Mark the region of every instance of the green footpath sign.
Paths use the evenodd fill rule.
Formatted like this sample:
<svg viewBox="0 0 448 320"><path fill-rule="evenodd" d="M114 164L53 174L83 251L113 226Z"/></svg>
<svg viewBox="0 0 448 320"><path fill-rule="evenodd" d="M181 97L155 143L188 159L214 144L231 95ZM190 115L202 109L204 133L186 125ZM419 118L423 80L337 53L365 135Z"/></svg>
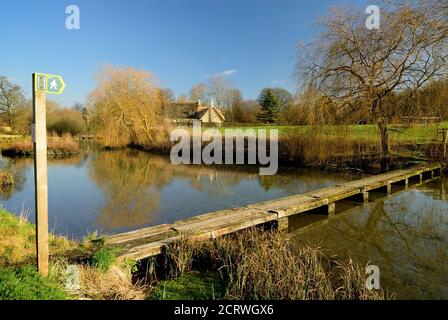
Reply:
<svg viewBox="0 0 448 320"><path fill-rule="evenodd" d="M65 84L61 76L56 75L44 74L36 73L35 76L35 90L38 91L47 93L52 94L61 94L65 88Z"/></svg>

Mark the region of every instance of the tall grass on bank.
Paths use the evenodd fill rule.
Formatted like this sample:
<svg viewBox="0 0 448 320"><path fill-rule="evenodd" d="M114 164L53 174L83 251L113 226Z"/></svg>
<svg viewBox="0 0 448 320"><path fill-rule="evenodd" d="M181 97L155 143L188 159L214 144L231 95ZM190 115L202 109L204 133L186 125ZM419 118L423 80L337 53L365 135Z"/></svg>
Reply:
<svg viewBox="0 0 448 320"><path fill-rule="evenodd" d="M380 134L375 131L375 127L369 126L364 130L351 126L310 126L308 127L282 127L279 131L278 147L279 151L279 159L281 163L315 166L330 166L351 167L359 169L377 169L381 167L381 141L376 137ZM391 158L399 164L400 160L411 161L424 158L425 150L429 144L423 146L404 139L393 131L391 131L389 140L391 152ZM154 151L164 153L169 153L174 143L169 141L169 128L153 129L153 140L149 142L135 142L118 146L124 146L128 145L147 151ZM255 130L262 129L269 131L278 128L274 126L256 127ZM202 148L206 147L209 142L202 141ZM107 146L105 139L100 139L100 143ZM222 151L226 151L223 141ZM245 144L247 148L247 136Z"/></svg>
<svg viewBox="0 0 448 320"><path fill-rule="evenodd" d="M53 156L60 156L73 154L77 154L79 151L79 144L75 140L70 134L66 134L59 136L56 134L52 134L48 136L47 143L47 151L48 155ZM31 139L24 139L20 140L15 140L13 141L2 149L2 154L10 156L28 156L34 154L33 145Z"/></svg>
<svg viewBox="0 0 448 320"><path fill-rule="evenodd" d="M375 168L380 166L380 143L368 135L360 137L359 133L354 133L350 127L344 126L334 127L330 129L324 126L315 126L299 134L296 130L284 130L279 138L279 156L282 160L297 162L307 165L320 166L330 166L332 165L361 167L366 166ZM392 135L389 141L393 158L400 159L413 159L422 155L418 154L423 152L424 148L420 151L407 142L400 141L396 136Z"/></svg>
<svg viewBox="0 0 448 320"><path fill-rule="evenodd" d="M386 294L382 291L370 291L366 288L364 270L349 259L344 259L326 255L319 248L309 247L299 247L295 245L290 235L282 232L261 231L257 229L251 229L232 236L228 236L205 242L189 242L188 249L185 244L175 245L169 249L167 258L173 269L169 273L180 275L195 269L205 273L215 272L219 274L225 287L224 299L249 300L266 299L297 300L317 299L332 300L346 299L353 300L386 299Z"/></svg>
<svg viewBox="0 0 448 320"><path fill-rule="evenodd" d="M368 140L351 136L350 132L345 132L341 131L334 135L327 134L323 128L317 127L302 134L299 134L295 131L286 131L280 136L279 143L280 153L290 161L297 160L305 164L325 165L343 159L348 159L355 156L360 158L370 156L377 153L378 150L377 145Z"/></svg>

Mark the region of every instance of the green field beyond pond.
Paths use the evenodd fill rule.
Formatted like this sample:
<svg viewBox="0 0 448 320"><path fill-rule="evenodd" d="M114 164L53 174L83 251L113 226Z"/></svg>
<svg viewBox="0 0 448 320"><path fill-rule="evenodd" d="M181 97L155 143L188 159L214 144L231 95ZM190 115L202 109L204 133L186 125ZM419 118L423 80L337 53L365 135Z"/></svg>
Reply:
<svg viewBox="0 0 448 320"><path fill-rule="evenodd" d="M240 129L244 131L264 129L268 130L275 129L279 130L279 136L297 134L297 135L318 134L333 137L344 137L356 140L360 140L376 142L380 142L380 134L377 126L373 124L351 125L344 125L306 126L262 125L239 126L241 125L226 124L219 129L222 134L227 129ZM390 140L399 142L422 143L429 143L436 140L438 130L444 128L448 128L448 122L444 122L437 124L432 123L428 124L398 125L389 125Z"/></svg>

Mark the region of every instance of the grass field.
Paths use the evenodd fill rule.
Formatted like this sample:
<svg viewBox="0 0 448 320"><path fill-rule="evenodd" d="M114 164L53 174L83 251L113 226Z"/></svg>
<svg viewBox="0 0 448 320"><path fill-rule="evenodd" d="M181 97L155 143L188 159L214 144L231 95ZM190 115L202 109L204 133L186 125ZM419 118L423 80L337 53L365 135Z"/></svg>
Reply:
<svg viewBox="0 0 448 320"><path fill-rule="evenodd" d="M325 136L333 137L342 136L356 140L361 140L373 142L379 142L380 138L379 131L376 125L367 124L369 125L347 125L325 126L288 126L266 125L244 127L232 126L227 126L219 128L222 134L225 129L240 129L244 131L252 129L254 130L265 129L269 130L274 129L278 129L280 137L287 134L307 135L314 132ZM448 122L444 122L439 124L429 124L401 125L389 125L390 132L389 133L391 141L419 143L429 143L436 139L438 129L448 128Z"/></svg>

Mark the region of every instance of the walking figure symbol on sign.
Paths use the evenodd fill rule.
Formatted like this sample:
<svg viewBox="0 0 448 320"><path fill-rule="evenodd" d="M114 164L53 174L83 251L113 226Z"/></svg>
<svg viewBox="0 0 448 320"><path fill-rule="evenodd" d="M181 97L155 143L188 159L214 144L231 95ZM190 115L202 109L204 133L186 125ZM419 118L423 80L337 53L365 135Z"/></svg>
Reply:
<svg viewBox="0 0 448 320"><path fill-rule="evenodd" d="M53 90L57 91L58 89L58 85L56 80L54 78L50 83L50 89Z"/></svg>
<svg viewBox="0 0 448 320"><path fill-rule="evenodd" d="M65 87L65 85L64 81L61 76L57 75L44 74L40 74L36 73L35 76L35 90L38 91L51 94L60 94L64 91Z"/></svg>

